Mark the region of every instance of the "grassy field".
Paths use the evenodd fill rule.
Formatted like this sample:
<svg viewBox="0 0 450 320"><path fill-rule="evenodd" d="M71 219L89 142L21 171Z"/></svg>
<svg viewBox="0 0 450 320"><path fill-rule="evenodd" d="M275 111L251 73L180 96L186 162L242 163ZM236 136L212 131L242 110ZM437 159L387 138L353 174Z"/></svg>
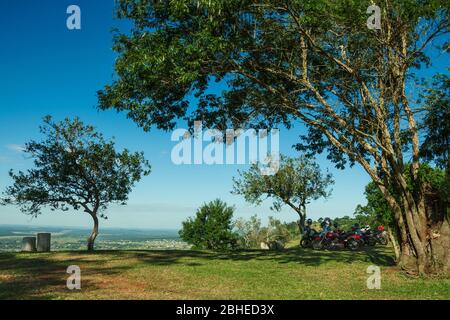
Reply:
<svg viewBox="0 0 450 320"><path fill-rule="evenodd" d="M319 252L310 250L290 249L279 252L271 252L255 250L232 253L219 253L199 251L101 251L91 254L84 252L62 252L43 254L0 253L0 299L450 299L450 278L446 276L431 278L412 277L404 274L394 267L391 251L386 248L377 248L355 253L346 251L332 252ZM69 265L79 265L82 271L82 291L71 291L66 288L66 270ZM366 285L367 275L366 270L369 265L381 266L382 286L381 290L369 290Z"/></svg>

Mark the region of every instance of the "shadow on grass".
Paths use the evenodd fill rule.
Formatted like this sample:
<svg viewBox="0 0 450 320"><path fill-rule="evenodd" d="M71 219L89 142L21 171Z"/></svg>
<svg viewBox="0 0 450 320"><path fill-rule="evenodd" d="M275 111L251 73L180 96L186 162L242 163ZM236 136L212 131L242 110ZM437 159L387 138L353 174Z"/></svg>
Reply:
<svg viewBox="0 0 450 320"><path fill-rule="evenodd" d="M23 300L44 299L54 299L71 292L82 292L87 287L89 291L99 288L92 282L82 278L82 291L70 291L67 287L67 279L71 276L67 272L67 268L72 265L88 265L88 273L101 273L105 275L117 274L123 272L128 267L107 268L101 265L106 261L92 261L89 255L73 257L68 256L67 259L57 260L52 259L52 253L46 254L0 253L0 300L23 299Z"/></svg>
<svg viewBox="0 0 450 320"><path fill-rule="evenodd" d="M338 269L340 264L363 263L374 264L380 266L394 266L393 256L389 248L368 248L359 252L341 251L315 251L311 249L288 249L281 251L245 250L229 252L192 251L175 251L171 250L161 251L98 251L94 253L80 252L63 252L40 254L0 253L0 299L54 299L66 296L70 291L66 286L67 277L71 276L65 272L69 265L78 265L82 268L82 293L86 291L95 291L101 285L101 281L96 283L89 281L89 277L83 277L85 275L95 276L100 275L104 276L120 274L135 267L135 260L145 264L165 266L176 265L192 267L197 267L221 261L232 261L245 262L258 261L265 263L295 264L307 266L315 266L335 264ZM130 261L130 263L120 263L119 260Z"/></svg>
<svg viewBox="0 0 450 320"><path fill-rule="evenodd" d="M357 252L343 251L315 251L311 249L288 249L281 251L243 250L228 252L190 251L136 251L134 256L143 262L156 265L163 265L180 264L197 266L204 262L210 262L216 260L241 261L250 261L254 260L263 261L272 261L283 264L290 263L295 263L307 266L317 266L330 263L343 263L350 264L354 262L360 262L373 264L379 266L394 266L395 264L392 253L386 248L368 248ZM195 262L189 261L190 260L195 260Z"/></svg>

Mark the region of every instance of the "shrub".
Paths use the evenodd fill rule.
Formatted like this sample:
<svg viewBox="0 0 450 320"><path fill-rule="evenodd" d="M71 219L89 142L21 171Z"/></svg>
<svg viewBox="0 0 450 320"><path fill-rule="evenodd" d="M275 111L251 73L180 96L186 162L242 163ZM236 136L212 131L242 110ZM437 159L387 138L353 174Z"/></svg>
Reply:
<svg viewBox="0 0 450 320"><path fill-rule="evenodd" d="M284 244L295 238L298 232L296 223L284 223L270 216L268 225L263 227L260 220L257 216L253 216L248 220L241 218L234 223L234 227L238 236L238 243L240 247L247 248L260 248L261 241L262 242L278 241Z"/></svg>
<svg viewBox="0 0 450 320"><path fill-rule="evenodd" d="M188 243L194 246L194 249L227 250L237 248L237 236L232 230L232 218L235 209L218 199L203 205L197 210L195 218L190 218L183 222L182 228L179 233L181 238Z"/></svg>

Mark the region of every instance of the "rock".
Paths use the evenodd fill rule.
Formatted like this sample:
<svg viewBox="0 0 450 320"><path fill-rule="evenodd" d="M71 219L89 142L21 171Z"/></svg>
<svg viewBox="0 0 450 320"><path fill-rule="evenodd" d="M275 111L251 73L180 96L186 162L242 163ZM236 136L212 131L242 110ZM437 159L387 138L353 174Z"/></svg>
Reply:
<svg viewBox="0 0 450 320"><path fill-rule="evenodd" d="M260 246L262 250L270 250L270 247L268 243L266 242L261 242Z"/></svg>
<svg viewBox="0 0 450 320"><path fill-rule="evenodd" d="M36 237L24 237L22 243L22 251L25 252L36 252Z"/></svg>
<svg viewBox="0 0 450 320"><path fill-rule="evenodd" d="M284 244L280 241L271 241L267 242L261 242L260 246L262 250L283 250L284 248Z"/></svg>
<svg viewBox="0 0 450 320"><path fill-rule="evenodd" d="M51 234L49 233L38 233L37 236L37 251L40 252L50 252L51 248Z"/></svg>

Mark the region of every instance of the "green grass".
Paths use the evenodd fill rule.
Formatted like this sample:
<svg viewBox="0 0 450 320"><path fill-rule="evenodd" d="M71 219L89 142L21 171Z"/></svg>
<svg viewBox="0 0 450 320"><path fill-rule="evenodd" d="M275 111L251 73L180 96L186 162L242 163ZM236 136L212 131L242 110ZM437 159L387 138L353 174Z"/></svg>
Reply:
<svg viewBox="0 0 450 320"><path fill-rule="evenodd" d="M442 276L435 278L425 278L408 276L398 270L393 264L392 254L388 248L377 248L356 253L345 251L319 252L310 250L288 249L281 252L272 252L255 250L232 253L219 253L200 251L101 251L91 254L84 252L61 252L44 254L0 253L0 299L450 299L450 276ZM69 265L80 265L82 272L82 291L71 291L66 288L66 270ZM369 290L366 285L367 275L366 270L369 265L381 266L382 286L381 290Z"/></svg>

